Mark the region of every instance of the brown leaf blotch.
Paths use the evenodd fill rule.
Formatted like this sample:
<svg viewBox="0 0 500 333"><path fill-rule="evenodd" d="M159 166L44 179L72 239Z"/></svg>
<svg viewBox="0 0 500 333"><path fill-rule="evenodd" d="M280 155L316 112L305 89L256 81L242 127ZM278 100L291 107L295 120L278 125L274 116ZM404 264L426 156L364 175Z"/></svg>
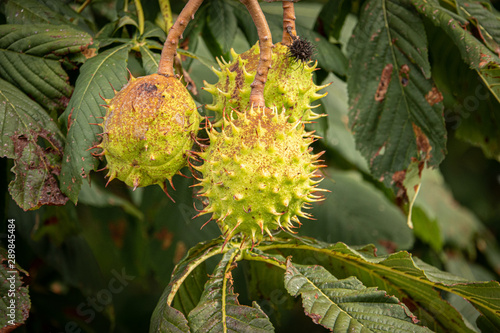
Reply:
<svg viewBox="0 0 500 333"><path fill-rule="evenodd" d="M416 142L418 151L422 152L423 156L423 160L429 160L431 156L430 151L431 153L432 147L427 136L422 132L421 128L414 124L412 124L413 130L415 134L416 138Z"/></svg>
<svg viewBox="0 0 500 333"><path fill-rule="evenodd" d="M393 65L391 64L387 64L384 68L382 72L381 76L377 90L375 94L375 101L379 102L383 100L384 100L386 94L392 77Z"/></svg>
<svg viewBox="0 0 500 333"><path fill-rule="evenodd" d="M441 102L443 100L443 96L441 92L435 87L433 87L427 94L425 97L426 101L432 106L437 103Z"/></svg>

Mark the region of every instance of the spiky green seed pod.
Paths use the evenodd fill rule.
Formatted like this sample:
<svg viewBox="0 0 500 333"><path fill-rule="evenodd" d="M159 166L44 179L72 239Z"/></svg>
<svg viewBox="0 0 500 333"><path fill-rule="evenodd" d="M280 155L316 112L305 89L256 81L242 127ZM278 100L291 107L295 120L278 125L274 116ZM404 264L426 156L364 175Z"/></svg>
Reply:
<svg viewBox="0 0 500 333"><path fill-rule="evenodd" d="M312 120L322 116L313 112L312 102L326 95L317 92L328 85L320 86L315 85L312 79L312 73L317 65L310 66L289 56L289 50L287 46L278 43L273 47L271 67L268 74L264 95L267 107L276 107L280 113L284 109L290 122L294 122L300 119L304 121ZM220 71L214 70L219 79L216 84L209 84L205 82L205 90L213 94L213 103L205 107L210 110L217 112L221 115L224 111L229 113L232 109L239 110L245 110L250 107L249 102L252 83L255 77L260 54L260 49L258 43L249 50L239 55L231 50L233 61L229 63L219 61Z"/></svg>
<svg viewBox="0 0 500 333"><path fill-rule="evenodd" d="M174 174L187 164L186 154L192 147L193 141L198 131L200 119L195 102L181 82L175 78L155 74L138 78L132 77L128 84L110 100L106 100L108 111L102 124L103 128L103 139L100 145L107 160L110 180L116 177L134 188L156 184L160 185L166 191L165 180L171 181Z"/></svg>
<svg viewBox="0 0 500 333"><path fill-rule="evenodd" d="M216 221L227 240L239 233L255 242L259 242L265 234L279 228L291 231L294 226L292 220L300 225L297 216L308 218L311 216L302 211L309 203L320 200L321 196L313 195L317 191L322 191L315 186L322 180L313 180L320 176L315 173L320 166L315 164L320 154L312 156L309 145L314 139L313 133L306 133L301 122L290 123L283 113L279 114L276 109L256 108L243 113L232 112L232 116L223 118L224 125L220 133L212 129L209 133L211 143L208 150L198 154L204 161L203 165L195 168L202 173L203 177L198 185L202 187L199 194L207 198L209 203L200 214L212 213L212 219Z"/></svg>

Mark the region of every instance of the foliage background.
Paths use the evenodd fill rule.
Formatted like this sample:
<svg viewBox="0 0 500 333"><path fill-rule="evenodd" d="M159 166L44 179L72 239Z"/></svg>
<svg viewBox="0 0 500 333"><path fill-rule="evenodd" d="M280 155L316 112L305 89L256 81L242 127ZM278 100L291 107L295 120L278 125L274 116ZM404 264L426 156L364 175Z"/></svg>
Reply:
<svg viewBox="0 0 500 333"><path fill-rule="evenodd" d="M298 33L314 41L317 47L316 58L323 69L316 72L317 82L333 82L319 108L329 116L312 126L324 137L315 145L315 151L326 150L327 169L323 187L332 190L324 203L315 206L312 212L318 221L305 221L299 234L330 242L342 241L352 246L373 243L381 254L407 250L436 267L472 280L498 280L500 272L500 254L497 242L500 223L500 164L491 157L493 149L476 147L467 126L485 126L475 121L482 108L499 108L496 100L480 100L479 106L471 112L460 112L465 99L475 93L469 77L470 71L462 62L450 43L443 42L443 34L434 33L431 23L427 27L432 73L438 87L444 93L448 152L438 170L424 172L421 191L414 207L414 234L407 228L405 215L394 192L372 176L366 161L355 148L354 140L348 128L348 98L346 84L348 62L346 46L357 20L361 2L327 1L302 1L296 5ZM8 189L13 178L13 159L1 158L0 164L0 186L6 195L0 207L2 225L9 218L15 218L17 227L16 254L18 263L28 272L22 280L29 285L32 307L29 319L19 332L72 332L74 324L86 332L143 332L148 330L150 317L175 265L192 245L221 235L214 222L199 231L204 219L191 219L196 213L190 188L194 180L177 177L174 181L177 190L172 195L177 203L172 203L158 187L140 188L133 192L119 181L112 181L105 190L104 172L90 173L92 187L84 180L76 205L70 201L62 207L45 206L33 211L24 211L13 201ZM153 22L161 24L157 1L143 1L147 42L137 35L138 25L135 7L131 1L127 11L123 11L124 2L94 1L80 14L73 12L81 3L61 3L54 0L9 1L1 7L0 23L41 23L76 22L76 26L94 39L90 48L101 53L126 44L124 61L133 75L140 76L153 72L165 35ZM198 93L195 98L199 106L211 102L211 95L201 89L204 80L214 84L217 78L207 66L216 65L215 56L228 57L230 46L241 54L257 39L242 5L230 0L207 0L186 32L189 42L184 62ZM240 302L247 304L256 299L282 331L325 331L304 315L299 303L282 289L267 290L251 273L253 266L242 264L235 271L236 290L240 295ZM88 63L81 53L75 52L58 57L67 76L59 98L41 93L30 94L56 122L65 109L77 83L82 63ZM109 288L109 282L123 269L130 278L122 291L112 294L112 303L92 308L91 301ZM281 4L262 4L276 41L281 40ZM465 317L473 324L478 313L465 302L449 297L450 302L464 313ZM9 6L44 8L43 15L34 10L20 18L5 16ZM9 52L0 44L1 78L8 81L5 66ZM182 8L183 3L172 0L172 11L177 14ZM124 84L126 77L117 75L113 82ZM66 135L66 124L61 120L59 128ZM78 308L88 311L82 316L77 313ZM20 75L35 75L28 70Z"/></svg>

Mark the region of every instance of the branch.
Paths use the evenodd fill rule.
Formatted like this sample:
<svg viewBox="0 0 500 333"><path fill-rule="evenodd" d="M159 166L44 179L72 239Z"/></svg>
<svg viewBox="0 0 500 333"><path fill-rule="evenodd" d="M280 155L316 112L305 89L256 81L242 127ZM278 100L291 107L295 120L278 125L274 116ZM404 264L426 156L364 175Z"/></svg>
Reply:
<svg viewBox="0 0 500 333"><path fill-rule="evenodd" d="M176 50L180 39L189 21L193 18L195 13L203 1L204 0L189 0L188 2L179 15L169 32L162 51L161 58L159 63L158 74L168 76L174 76L173 65L174 59L177 54Z"/></svg>
<svg viewBox="0 0 500 333"><path fill-rule="evenodd" d="M292 44L293 38L292 36L297 36L295 25L295 20L296 20L293 2L284 1L282 2L283 10L283 35L281 43L282 45L286 45L288 46Z"/></svg>
<svg viewBox="0 0 500 333"><path fill-rule="evenodd" d="M271 67L272 53L272 48L273 46L271 33L265 17L259 5L257 0L239 0L244 4L251 15L258 32L260 45L260 58L255 78L251 86L252 88L250 98L250 104L256 107L265 107L264 94L264 89L269 69Z"/></svg>

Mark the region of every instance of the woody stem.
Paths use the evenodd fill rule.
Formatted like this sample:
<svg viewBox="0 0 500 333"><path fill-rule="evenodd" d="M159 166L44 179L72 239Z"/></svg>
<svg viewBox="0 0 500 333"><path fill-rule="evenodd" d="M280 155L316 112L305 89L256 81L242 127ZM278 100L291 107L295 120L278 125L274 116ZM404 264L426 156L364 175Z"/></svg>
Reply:
<svg viewBox="0 0 500 333"><path fill-rule="evenodd" d="M296 36L295 20L296 20L293 2L287 1L282 1L283 11L283 35L281 43L283 45L291 45L292 41L292 36Z"/></svg>
<svg viewBox="0 0 500 333"><path fill-rule="evenodd" d="M257 29L260 46L260 58L256 73L255 79L251 85L250 104L256 107L265 107L264 94L264 89L269 69L271 67L272 53L272 38L270 30L265 17L259 5L257 0L239 0L245 5L251 16Z"/></svg>
<svg viewBox="0 0 500 333"><path fill-rule="evenodd" d="M158 69L158 74L168 76L174 76L173 66L175 57L177 54L177 47L180 39L189 21L193 18L195 13L200 6L203 0L189 0L188 2L179 15L169 32L162 51Z"/></svg>

